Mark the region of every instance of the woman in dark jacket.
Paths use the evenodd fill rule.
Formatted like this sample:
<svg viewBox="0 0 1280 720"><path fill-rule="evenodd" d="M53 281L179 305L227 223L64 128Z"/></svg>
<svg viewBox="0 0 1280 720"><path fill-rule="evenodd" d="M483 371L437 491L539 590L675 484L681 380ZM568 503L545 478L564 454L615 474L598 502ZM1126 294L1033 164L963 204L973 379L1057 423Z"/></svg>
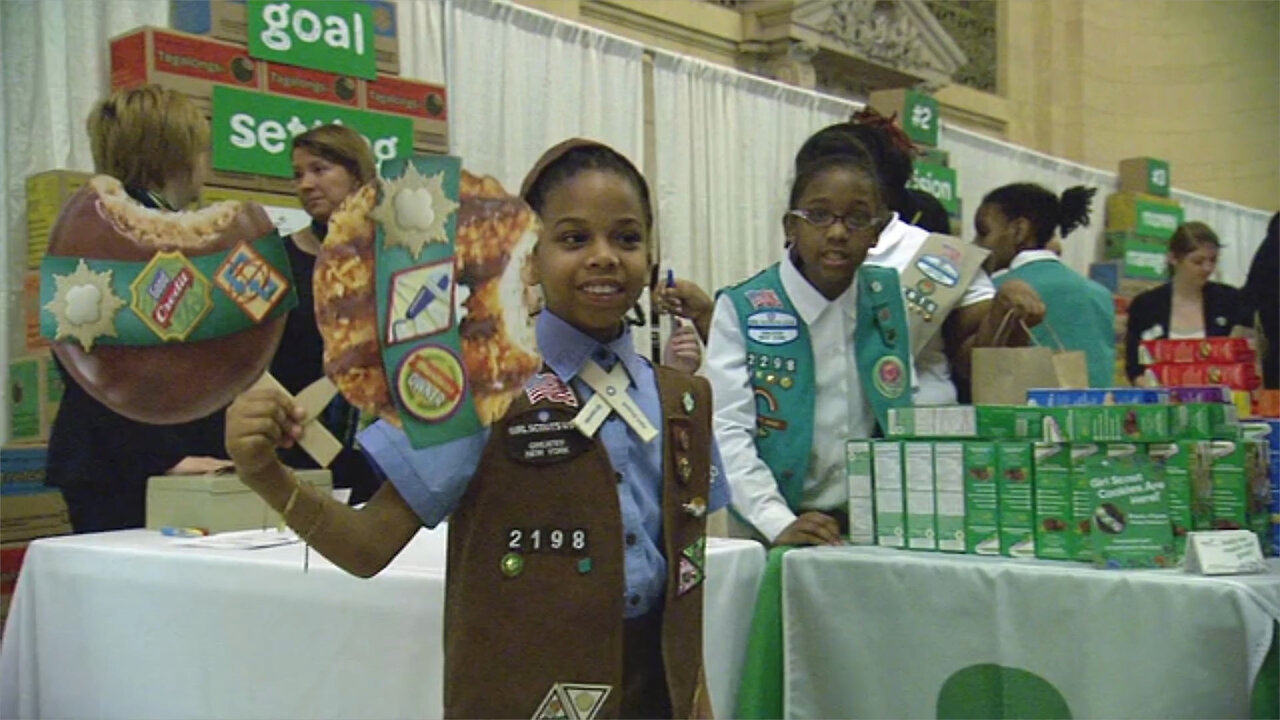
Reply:
<svg viewBox="0 0 1280 720"><path fill-rule="evenodd" d="M1139 361L1138 349L1142 341L1162 339L1188 339L1228 336L1236 326L1250 328L1249 307L1239 289L1209 280L1216 268L1221 243L1213 230L1204 223L1194 221L1181 224L1171 237L1169 246L1170 282L1136 296L1130 305L1126 337L1126 372L1130 382L1137 382L1144 370Z"/></svg>

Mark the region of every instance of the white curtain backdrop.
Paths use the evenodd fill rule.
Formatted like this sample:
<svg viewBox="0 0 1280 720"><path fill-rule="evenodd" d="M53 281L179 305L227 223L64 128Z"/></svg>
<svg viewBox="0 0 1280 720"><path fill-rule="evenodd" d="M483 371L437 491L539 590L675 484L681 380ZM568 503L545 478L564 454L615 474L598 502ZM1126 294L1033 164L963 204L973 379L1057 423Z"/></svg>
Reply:
<svg viewBox="0 0 1280 720"><path fill-rule="evenodd" d="M470 170L495 176L511 191L517 190L526 171L548 146L574 135L602 140L645 167L644 47L632 41L505 2L493 0L400 0L398 15L403 76L448 84L452 146ZM654 107L653 188L662 266L711 290L745 278L782 257L780 218L785 209L795 151L811 132L848 117L858 104L792 87L661 50L653 50ZM7 234L0 246L0 289L7 301L4 332L0 332L0 358L21 352L21 292L26 253L25 177L49 169L90 170L92 163L83 123L92 103L108 91L108 38L141 25L168 26L169 0L0 0L0 173L6 193L0 204L0 228ZM1083 273L1094 259L1103 221L1105 196L1115 189L1115 174L1081 166L944 124L941 141L958 173L965 214L964 235L971 238L972 217L983 194L1005 183L1030 180L1059 191L1081 182L1099 187L1092 227L1073 234L1064 244L1068 263ZM1188 218L1208 222L1225 242L1218 273L1224 282L1241 284L1270 214L1175 189ZM0 414L0 436L7 437L7 416ZM0 401L7 401L7 382L0 386Z"/></svg>
<svg viewBox="0 0 1280 720"><path fill-rule="evenodd" d="M818 129L848 118L858 104L785 85L703 61L654 50L654 119L656 130L656 187L663 272L668 268L711 291L746 278L782 257L782 217L787 205L795 153L806 138Z"/></svg>
<svg viewBox="0 0 1280 720"><path fill-rule="evenodd" d="M1035 182L1057 193L1075 185L1096 187L1090 226L1076 230L1064 242L1063 258L1071 267L1086 275L1089 265L1100 258L1105 221L1106 197L1117 190L1117 174L1084 166L981 135L943 122L939 146L950 152L950 165L958 171L958 193L962 200L963 219L962 236L973 238L973 219L984 195L1003 185L1016 182ZM1244 283L1252 256L1263 239L1270 213L1174 189L1170 195L1183 205L1185 220L1200 220L1214 229L1224 244L1219 260L1218 280L1238 286Z"/></svg>
<svg viewBox="0 0 1280 720"><path fill-rule="evenodd" d="M509 192L517 192L526 172L546 149L566 138L581 136L598 140L621 152L639 166L643 165L643 45L520 7L490 0L447 0L446 39L453 152L461 156L467 169L496 177Z"/></svg>
<svg viewBox="0 0 1280 720"><path fill-rule="evenodd" d="M0 113L0 176L4 183L4 196L0 204L0 227L6 235L0 246L0 265L5 271L0 277L6 303L5 332L0 333L0 357L22 354L23 340L21 305L27 243L25 177L50 169L92 170L92 159L84 123L92 104L105 95L108 85L108 42L111 37L141 25L169 25L169 3L165 0L117 0L113 2L86 2L82 0L4 0L0 2L0 97L3 109ZM7 438L7 414L0 416L0 428ZM1 395L7 399L7 381Z"/></svg>

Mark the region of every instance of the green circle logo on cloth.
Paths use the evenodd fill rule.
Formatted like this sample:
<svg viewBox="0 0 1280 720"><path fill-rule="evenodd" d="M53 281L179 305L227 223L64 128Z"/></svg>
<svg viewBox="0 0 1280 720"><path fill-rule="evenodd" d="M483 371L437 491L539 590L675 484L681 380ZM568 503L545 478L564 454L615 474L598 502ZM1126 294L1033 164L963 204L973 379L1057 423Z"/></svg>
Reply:
<svg viewBox="0 0 1280 720"><path fill-rule="evenodd" d="M1024 670L992 664L970 665L954 673L944 682L937 699L936 717L941 720L1020 718L1028 720L1066 720L1072 717L1065 698L1052 684L1035 674Z"/></svg>
<svg viewBox="0 0 1280 720"><path fill-rule="evenodd" d="M876 362L872 369L874 385L879 392L886 397L892 399L900 397L905 390L907 373L901 360L894 356L884 356Z"/></svg>

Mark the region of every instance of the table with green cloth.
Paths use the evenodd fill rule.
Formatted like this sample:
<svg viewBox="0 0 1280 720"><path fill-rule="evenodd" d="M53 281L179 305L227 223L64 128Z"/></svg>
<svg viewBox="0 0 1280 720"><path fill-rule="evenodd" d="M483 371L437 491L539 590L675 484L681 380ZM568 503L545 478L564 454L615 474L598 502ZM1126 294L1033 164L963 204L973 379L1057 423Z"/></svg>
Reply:
<svg viewBox="0 0 1280 720"><path fill-rule="evenodd" d="M735 716L743 718L1086 718L1095 717L1164 718L1277 717L1280 676L1276 639L1280 610L1280 559L1269 559L1266 574L1202 577L1175 570L1124 571L1096 569L1086 564L844 546L771 550L754 618Z"/></svg>

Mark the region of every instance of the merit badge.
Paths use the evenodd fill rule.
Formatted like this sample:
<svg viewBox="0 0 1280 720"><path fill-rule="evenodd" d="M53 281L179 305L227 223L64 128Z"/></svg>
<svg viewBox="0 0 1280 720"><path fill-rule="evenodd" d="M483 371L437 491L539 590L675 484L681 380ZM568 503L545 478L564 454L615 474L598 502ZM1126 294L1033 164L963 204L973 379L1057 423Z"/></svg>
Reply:
<svg viewBox="0 0 1280 720"><path fill-rule="evenodd" d="M783 304L773 289L759 289L757 290L749 290L744 293L746 298L751 305L753 309L770 308L782 308Z"/></svg>
<svg viewBox="0 0 1280 720"><path fill-rule="evenodd" d="M125 301L112 292L112 271L93 272L81 258L75 271L68 275L52 275L56 285L52 300L43 306L45 310L53 314L57 321L55 340L73 338L78 341L86 352L91 351L96 338L103 336L116 337L115 315L125 305Z"/></svg>
<svg viewBox="0 0 1280 720"><path fill-rule="evenodd" d="M504 448L509 458L520 463L540 465L567 461L577 457L592 447L592 440L578 431L573 422L574 415L571 411L548 407L523 412L502 427L502 439Z"/></svg>
<svg viewBox="0 0 1280 720"><path fill-rule="evenodd" d="M163 340L184 340L212 308L211 284L181 252L158 252L144 268L130 286L132 296L130 307L143 323Z"/></svg>
<svg viewBox="0 0 1280 720"><path fill-rule="evenodd" d="M383 180L382 199L368 215L382 225L387 247L403 246L415 260L429 243L448 243L447 224L460 205L448 196L444 189L444 172L424 178L414 163L406 163L405 173L401 178Z"/></svg>
<svg viewBox="0 0 1280 720"><path fill-rule="evenodd" d="M683 408L686 414L692 414L695 408L695 401L692 394L687 391L681 395L681 400Z"/></svg>
<svg viewBox="0 0 1280 720"><path fill-rule="evenodd" d="M610 685L591 684L564 682L553 685L533 716L534 720L593 720L603 706L612 689Z"/></svg>
<svg viewBox="0 0 1280 720"><path fill-rule="evenodd" d="M590 557L580 558L577 564L577 569L578 573L584 575L590 573L592 569L592 561Z"/></svg>
<svg viewBox="0 0 1280 720"><path fill-rule="evenodd" d="M683 595L696 588L704 580L705 554L705 535L682 550L680 559L677 595Z"/></svg>
<svg viewBox="0 0 1280 720"><path fill-rule="evenodd" d="M395 391L406 411L423 422L438 422L448 419L461 406L466 390L465 377L461 362L448 348L436 345L427 345L412 351L404 357L396 373Z"/></svg>
<svg viewBox="0 0 1280 720"><path fill-rule="evenodd" d="M799 338L799 322L795 315L777 310L767 310L754 313L746 318L747 334L751 340L766 345L781 345L789 343Z"/></svg>
<svg viewBox="0 0 1280 720"><path fill-rule="evenodd" d="M680 451L687 452L691 445L691 439L690 432L686 424L682 422L678 424L673 420L668 420L671 427L671 434L675 448Z"/></svg>
<svg viewBox="0 0 1280 720"><path fill-rule="evenodd" d="M543 401L562 404L575 408L579 406L578 399L569 386L562 381L553 373L539 373L531 378L525 385L525 392L530 404L536 404Z"/></svg>
<svg viewBox="0 0 1280 720"><path fill-rule="evenodd" d="M261 256L251 245L242 242L230 252L215 273L215 285L228 295L237 306L256 322L261 322L289 292L289 280Z"/></svg>
<svg viewBox="0 0 1280 720"><path fill-rule="evenodd" d="M938 255L923 255L916 263L916 268L929 279L945 287L953 287L958 284L960 277L960 272L955 263L949 259Z"/></svg>
<svg viewBox="0 0 1280 720"><path fill-rule="evenodd" d="M453 280L454 262L451 257L438 263L408 268L393 274L390 280L391 289L387 310L387 324L386 341L388 345L433 335L447 330L453 326L454 303L453 298Z"/></svg>
<svg viewBox="0 0 1280 720"><path fill-rule="evenodd" d="M901 396L905 389L906 383L906 373L902 361L895 356L884 356L874 364L872 371L875 388L884 396L891 399Z"/></svg>

